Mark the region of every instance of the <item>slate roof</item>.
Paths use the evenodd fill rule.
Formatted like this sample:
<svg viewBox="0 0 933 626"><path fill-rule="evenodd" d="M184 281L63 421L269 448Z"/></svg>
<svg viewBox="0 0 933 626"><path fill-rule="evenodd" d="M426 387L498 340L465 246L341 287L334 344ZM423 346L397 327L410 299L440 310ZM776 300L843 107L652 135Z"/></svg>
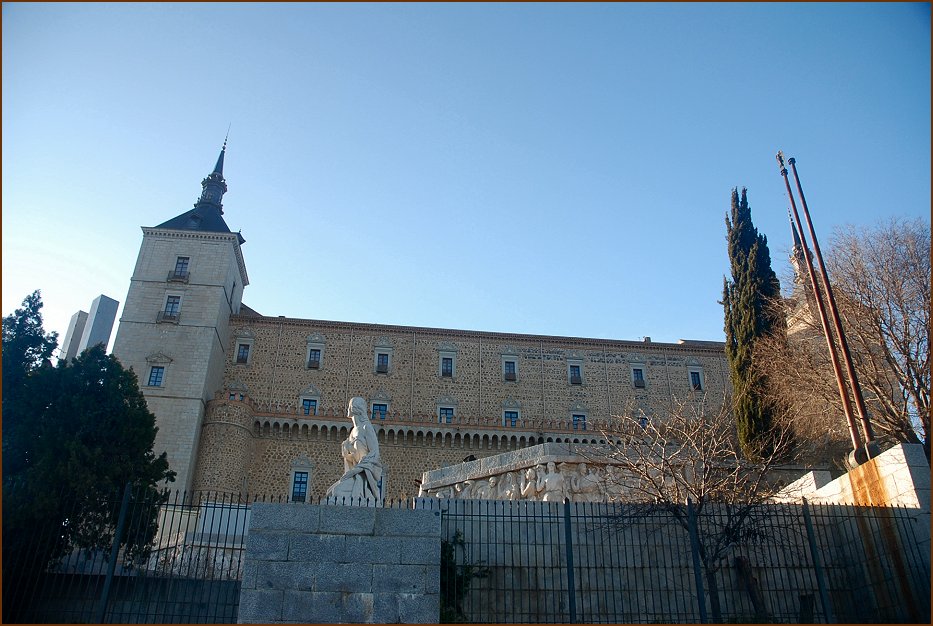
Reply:
<svg viewBox="0 0 933 626"><path fill-rule="evenodd" d="M222 217L222 209L219 203L219 196L227 190L222 175L226 144L226 139L212 173L202 181L202 186L205 190L201 198L192 209L158 225L155 227L165 229L228 233L232 232ZM237 232L240 245L245 243L245 239ZM211 198L209 188L219 192Z"/></svg>

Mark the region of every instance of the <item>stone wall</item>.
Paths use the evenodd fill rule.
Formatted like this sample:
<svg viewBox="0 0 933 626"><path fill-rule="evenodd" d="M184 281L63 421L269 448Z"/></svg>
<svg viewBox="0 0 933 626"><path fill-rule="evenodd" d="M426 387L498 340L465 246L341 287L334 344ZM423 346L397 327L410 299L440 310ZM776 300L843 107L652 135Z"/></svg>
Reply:
<svg viewBox="0 0 933 626"><path fill-rule="evenodd" d="M689 370L700 370L708 397L720 401L729 384L722 343L711 342L657 343L490 333L240 315L232 316L228 353L232 355L239 337L250 337L253 341L249 363L238 364L229 357L225 376L226 384L242 384L262 411L292 413L299 408L301 395L317 394L318 410L343 412L349 398L356 395L388 405L390 412L409 416L437 416L438 406L450 406L459 415L502 417L503 408L512 407L520 413L520 419L569 419L572 413L585 414L592 419L635 409L651 412L670 405L672 398L688 399L691 395ZM308 345L321 345L320 368L307 368ZM375 352L390 354L388 373L376 373ZM515 381L504 380L503 360L514 360L518 371ZM572 362L581 365L582 384L571 384L567 368ZM442 376L440 361L444 355L454 360L452 377ZM643 369L645 387L634 386L632 367Z"/></svg>
<svg viewBox="0 0 933 626"><path fill-rule="evenodd" d="M124 367L133 369L159 428L154 445L154 453L167 452L170 468L177 472L175 485L182 489L192 489L202 419L206 404L223 384L229 321L231 314L239 311L243 286L248 283L236 233L212 233L143 228L144 236L114 342L113 353ZM180 312L175 320L159 322L159 312L164 311L168 295L180 297ZM169 275L175 268L177 257L190 258L187 280L169 280ZM161 385L148 385L152 366L164 367Z"/></svg>
<svg viewBox="0 0 933 626"><path fill-rule="evenodd" d="M440 515L437 511L286 504L257 504L253 505L246 551L238 623L435 623L439 620L440 566Z"/></svg>
<svg viewBox="0 0 933 626"><path fill-rule="evenodd" d="M318 499L343 471L338 448L350 426L344 415L348 398L357 395L389 407L385 419L372 419L380 438L388 499L416 496L423 472L462 462L467 457L481 458L546 442L600 443L599 425L614 414L642 411L647 415L665 412L675 400L704 400L716 411L729 385L722 344L713 342L655 343L489 333L279 318L245 314L231 316L226 348L227 360L223 386L207 407L195 485L203 490L229 490L239 481L243 492L288 496L295 459L308 459L314 464L308 495ZM250 441L229 422L215 406L229 402L246 402L251 413ZM376 352L390 354L388 373L376 373ZM236 363L237 344L249 343L251 353L246 363ZM702 373L704 390L692 391L689 376L693 369ZM568 367L570 363L580 364L582 384L571 384ZM302 397L317 401L317 414L305 415L301 409ZM321 350L319 368L308 368L308 348ZM516 381L505 380L503 361L516 363ZM515 425L502 423L504 410L514 410L520 415ZM441 358L453 358L452 377L442 376ZM451 423L439 421L439 407L454 409ZM634 385L632 367L643 369L645 386ZM573 423L572 415L585 415L585 423ZM248 462L241 446L249 447Z"/></svg>

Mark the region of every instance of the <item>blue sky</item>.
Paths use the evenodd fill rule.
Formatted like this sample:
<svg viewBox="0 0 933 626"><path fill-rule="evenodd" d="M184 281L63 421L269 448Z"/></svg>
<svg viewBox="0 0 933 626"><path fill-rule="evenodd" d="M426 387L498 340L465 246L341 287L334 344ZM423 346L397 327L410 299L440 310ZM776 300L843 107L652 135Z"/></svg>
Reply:
<svg viewBox="0 0 933 626"><path fill-rule="evenodd" d="M512 332L628 339L722 339L721 281L727 270L724 220L732 187L747 186L754 222L769 239L775 270L783 274L790 242L785 191L773 156L778 148L795 157L821 243L841 224L867 226L891 216L930 218L930 6L926 4L489 4L333 5L319 4L2 4L2 309L6 315L33 289L42 288L47 328L63 334L71 315L102 292L123 303L141 240L140 226L153 226L190 209L232 123L226 161L225 219L242 234L250 281L244 302L266 315Z"/></svg>

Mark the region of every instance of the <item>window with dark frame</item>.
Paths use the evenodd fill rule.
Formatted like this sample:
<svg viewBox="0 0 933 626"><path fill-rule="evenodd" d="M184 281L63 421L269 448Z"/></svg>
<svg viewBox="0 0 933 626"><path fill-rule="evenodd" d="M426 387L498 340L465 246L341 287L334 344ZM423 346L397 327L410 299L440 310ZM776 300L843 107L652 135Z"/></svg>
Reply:
<svg viewBox="0 0 933 626"><path fill-rule="evenodd" d="M376 369L377 373L388 373L389 357L388 353L377 353L377 365Z"/></svg>
<svg viewBox="0 0 933 626"><path fill-rule="evenodd" d="M308 359L308 369L318 369L320 366L320 361L321 351L318 349L310 349Z"/></svg>
<svg viewBox="0 0 933 626"><path fill-rule="evenodd" d="M452 377L453 367L453 357L443 357L441 364L441 371L442 377Z"/></svg>
<svg viewBox="0 0 933 626"><path fill-rule="evenodd" d="M519 414L517 411L504 411L503 416L503 426L512 427L516 427Z"/></svg>
<svg viewBox="0 0 933 626"><path fill-rule="evenodd" d="M180 310L180 303L181 297L179 296L170 295L166 297L166 302L164 312L166 317L177 317Z"/></svg>
<svg viewBox="0 0 933 626"><path fill-rule="evenodd" d="M386 418L387 410L387 404L372 404L372 419L378 419L383 420Z"/></svg>
<svg viewBox="0 0 933 626"><path fill-rule="evenodd" d="M190 259L189 257L177 257L176 263L174 271L174 277L182 279L188 277L188 271Z"/></svg>
<svg viewBox="0 0 933 626"><path fill-rule="evenodd" d="M692 390L700 391L702 388L701 374L697 371L691 371L690 376L691 386Z"/></svg>
<svg viewBox="0 0 933 626"><path fill-rule="evenodd" d="M569 365L570 381L571 384L578 385L582 384L581 369L580 365Z"/></svg>
<svg viewBox="0 0 933 626"><path fill-rule="evenodd" d="M236 359L236 363L241 364L248 363L250 348L250 344L238 344L237 354Z"/></svg>
<svg viewBox="0 0 933 626"><path fill-rule="evenodd" d="M161 387L162 385L164 374L165 366L153 366L150 371L148 386L155 387Z"/></svg>
<svg viewBox="0 0 933 626"><path fill-rule="evenodd" d="M293 481L291 501L294 502L305 502L306 500L308 487L308 472L300 471L294 472Z"/></svg>
<svg viewBox="0 0 933 626"><path fill-rule="evenodd" d="M316 415L317 400L313 399L302 399L302 409L304 415Z"/></svg>
<svg viewBox="0 0 933 626"><path fill-rule="evenodd" d="M454 409L449 407L441 407L439 410L439 423L444 423L451 424L454 414Z"/></svg>
<svg viewBox="0 0 933 626"><path fill-rule="evenodd" d="M642 368L633 368L632 372L633 376L633 383L635 387L641 388L645 387L644 372Z"/></svg>
<svg viewBox="0 0 933 626"><path fill-rule="evenodd" d="M586 430L586 414L572 414L572 422L573 430Z"/></svg>
<svg viewBox="0 0 933 626"><path fill-rule="evenodd" d="M507 381L515 381L517 377L516 374L516 365L515 361L507 360L504 363L504 379Z"/></svg>

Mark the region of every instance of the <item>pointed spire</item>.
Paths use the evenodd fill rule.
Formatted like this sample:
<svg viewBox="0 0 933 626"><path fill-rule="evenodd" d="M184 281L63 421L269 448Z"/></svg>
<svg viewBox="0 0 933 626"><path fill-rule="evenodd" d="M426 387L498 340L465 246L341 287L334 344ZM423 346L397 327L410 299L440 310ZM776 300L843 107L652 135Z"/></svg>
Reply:
<svg viewBox="0 0 933 626"><path fill-rule="evenodd" d="M799 236L797 229L794 223L793 218L790 212L790 209L788 209L788 215L793 235L794 244L794 248L797 249L802 247L802 243Z"/></svg>
<svg viewBox="0 0 933 626"><path fill-rule="evenodd" d="M159 225L155 228L162 228L182 230L192 230L210 232L231 232L223 217L222 198L227 190L227 186L223 174L223 165L227 141L226 137L213 171L201 181L202 191L198 201L194 204L194 208ZM245 242L241 234L237 233L240 244Z"/></svg>
<svg viewBox="0 0 933 626"><path fill-rule="evenodd" d="M222 177L223 173L223 169L225 152L227 143L229 136L229 131L232 124L228 126L227 134L226 133L222 148L212 173L218 174Z"/></svg>
<svg viewBox="0 0 933 626"><path fill-rule="evenodd" d="M224 160L226 145L226 139L218 158L215 166L213 172L215 174L223 175L223 168Z"/></svg>
<svg viewBox="0 0 933 626"><path fill-rule="evenodd" d="M198 201L195 205L196 210L205 205L210 205L214 206L223 214L221 198L228 189L223 176L223 166L227 140L226 137L214 169L206 178L202 180L202 192Z"/></svg>

